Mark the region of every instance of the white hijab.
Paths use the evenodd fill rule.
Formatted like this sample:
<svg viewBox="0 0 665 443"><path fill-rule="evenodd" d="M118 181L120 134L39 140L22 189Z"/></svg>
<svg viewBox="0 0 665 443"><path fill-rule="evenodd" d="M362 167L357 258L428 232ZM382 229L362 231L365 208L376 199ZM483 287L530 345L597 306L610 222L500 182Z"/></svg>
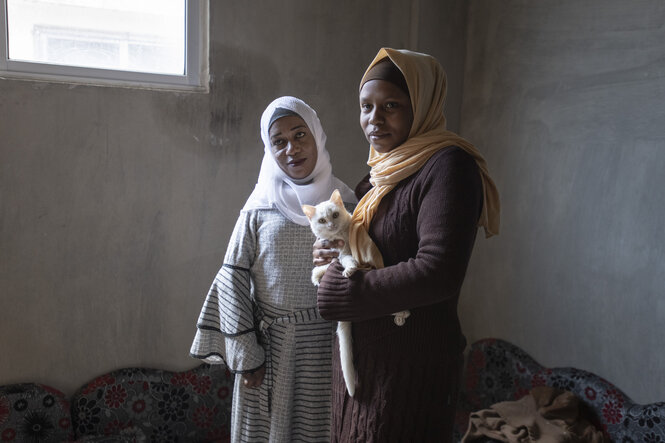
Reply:
<svg viewBox="0 0 665 443"><path fill-rule="evenodd" d="M332 167L329 154L325 147L326 136L316 112L303 101L295 97L285 96L276 99L268 105L261 118L261 135L264 145L264 155L256 186L241 211L254 209L275 207L287 218L297 224L304 226L309 226L309 219L303 214L301 206L305 204L315 205L322 201L329 199L335 189L339 189L344 202L351 203L357 202L354 192L340 180L332 175ZM270 148L269 127L271 118L277 108L281 108L291 110L300 116L308 126L315 140L317 148L317 162L311 174L303 179L294 179L288 176L279 166L273 156Z"/></svg>

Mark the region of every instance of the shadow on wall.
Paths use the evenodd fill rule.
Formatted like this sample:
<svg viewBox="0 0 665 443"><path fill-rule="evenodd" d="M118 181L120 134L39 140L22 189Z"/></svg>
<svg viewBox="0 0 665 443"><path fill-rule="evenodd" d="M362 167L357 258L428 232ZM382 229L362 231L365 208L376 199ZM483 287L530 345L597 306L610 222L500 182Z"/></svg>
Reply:
<svg viewBox="0 0 665 443"><path fill-rule="evenodd" d="M219 164L223 159L227 162L238 162L249 147L262 146L259 133L259 120L261 113L267 104L278 95L275 91L280 89L280 73L273 61L260 53L241 48L214 44L210 54L210 93L190 93L176 92L175 101L171 95L158 94L154 96L153 118L168 128L170 133L182 133L186 143L176 145L182 149L192 150L194 154L204 157L213 164ZM262 149L256 153L259 159L262 154ZM192 144L192 135L196 142ZM174 131L174 127L180 130Z"/></svg>

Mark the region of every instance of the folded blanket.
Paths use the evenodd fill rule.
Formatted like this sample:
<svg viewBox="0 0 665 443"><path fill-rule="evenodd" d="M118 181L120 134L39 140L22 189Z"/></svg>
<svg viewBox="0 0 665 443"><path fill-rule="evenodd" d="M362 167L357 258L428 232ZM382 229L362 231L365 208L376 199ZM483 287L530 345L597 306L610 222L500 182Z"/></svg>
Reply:
<svg viewBox="0 0 665 443"><path fill-rule="evenodd" d="M470 414L469 427L461 442L465 443L488 437L502 442L515 443L528 443L532 442L547 443L567 442L574 443L609 443L608 439L585 417L578 398L570 392L545 386L533 388L530 393L519 400L496 403L489 408Z"/></svg>

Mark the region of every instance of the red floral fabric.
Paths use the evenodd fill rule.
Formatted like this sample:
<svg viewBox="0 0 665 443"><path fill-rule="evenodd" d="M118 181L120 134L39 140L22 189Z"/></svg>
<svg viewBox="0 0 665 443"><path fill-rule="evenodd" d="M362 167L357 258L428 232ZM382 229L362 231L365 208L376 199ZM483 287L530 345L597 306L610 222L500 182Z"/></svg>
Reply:
<svg viewBox="0 0 665 443"><path fill-rule="evenodd" d="M70 406L63 393L55 389L45 385L29 383L0 386L0 442L52 442L71 441L74 437L70 417Z"/></svg>
<svg viewBox="0 0 665 443"><path fill-rule="evenodd" d="M173 372L155 369L129 368L108 373L96 378L79 389L70 401L57 389L38 384L19 384L0 386L0 443L9 442L59 442L116 443L145 442L228 442L230 437L231 402L234 377L225 367L204 364L189 371Z"/></svg>
<svg viewBox="0 0 665 443"><path fill-rule="evenodd" d="M83 441L95 442L113 436L124 441L173 442L228 442L230 437L231 394L234 377L225 367L204 364L190 371L182 372L172 372L154 369L128 368L101 376L82 387L72 400L72 418L74 431L77 437Z"/></svg>

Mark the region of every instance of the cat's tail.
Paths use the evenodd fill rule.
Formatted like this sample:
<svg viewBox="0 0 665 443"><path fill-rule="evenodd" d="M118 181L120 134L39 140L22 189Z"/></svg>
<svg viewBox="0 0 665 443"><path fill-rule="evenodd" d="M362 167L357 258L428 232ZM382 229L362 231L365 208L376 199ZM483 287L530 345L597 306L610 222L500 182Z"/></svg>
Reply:
<svg viewBox="0 0 665 443"><path fill-rule="evenodd" d="M354 367L353 358L352 331L352 323L340 321L337 327L337 333L339 342L341 367L346 386L350 396L353 397L355 392L355 388L356 372Z"/></svg>

